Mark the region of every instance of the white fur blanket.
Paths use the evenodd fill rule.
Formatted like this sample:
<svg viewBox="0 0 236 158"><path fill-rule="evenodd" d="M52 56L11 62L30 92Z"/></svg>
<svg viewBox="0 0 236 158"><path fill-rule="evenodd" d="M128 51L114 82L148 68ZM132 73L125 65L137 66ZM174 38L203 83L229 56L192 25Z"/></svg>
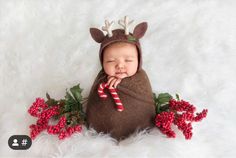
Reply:
<svg viewBox="0 0 236 158"><path fill-rule="evenodd" d="M235 135L236 127L236 110L234 101L236 92L236 2L232 0L198 0L194 1L184 0L155 0L150 1L136 0L125 1L97 0L34 0L30 1L24 0L0 0L0 104L0 157L66 157L70 158L75 157L103 158L110 157L138 157L143 158L152 157L167 158L174 157L183 158L194 157L198 158L235 157L236 153L235 149L236 139ZM45 97L46 92L58 99L63 97L67 88L79 83L84 90L82 95L87 96L97 73L100 69L98 55L99 45L92 40L89 33L89 27L96 27L101 28L105 19L117 21L126 15L135 20L134 25L147 20L149 27L146 34L141 40L143 53L143 67L149 76L154 93L167 92L173 94L178 93L184 99L196 105L199 111L206 107L209 111L208 118L194 125L193 136L191 140L185 140L181 133L177 132L177 139L169 139L162 135L158 129L153 129L150 134L140 133L117 144L107 135L96 134L94 131L85 129L81 134L75 134L71 137L60 142L56 136L48 135L45 131L37 137L30 149L23 151L11 150L6 142L11 135L22 134L29 134L28 126L37 121L28 114L27 110L36 97Z"/></svg>

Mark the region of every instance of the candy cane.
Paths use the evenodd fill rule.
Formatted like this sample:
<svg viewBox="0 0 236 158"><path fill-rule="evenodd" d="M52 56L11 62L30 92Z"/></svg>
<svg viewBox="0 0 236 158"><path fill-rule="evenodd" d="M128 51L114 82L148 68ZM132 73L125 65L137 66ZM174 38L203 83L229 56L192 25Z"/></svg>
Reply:
<svg viewBox="0 0 236 158"><path fill-rule="evenodd" d="M98 94L100 98L105 98L103 99L107 98L107 96L104 92L104 89L107 88L108 88L110 93L116 104L116 107L118 111L123 111L124 109L123 105L117 93L115 88L111 87L110 89L109 86L107 83L102 83L100 84L99 85L98 90Z"/></svg>

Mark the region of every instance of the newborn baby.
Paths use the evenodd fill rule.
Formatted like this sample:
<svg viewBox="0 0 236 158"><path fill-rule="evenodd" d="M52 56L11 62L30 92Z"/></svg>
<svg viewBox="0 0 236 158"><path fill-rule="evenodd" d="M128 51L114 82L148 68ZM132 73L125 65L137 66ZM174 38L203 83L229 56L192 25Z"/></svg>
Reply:
<svg viewBox="0 0 236 158"><path fill-rule="evenodd" d="M147 27L147 23L141 23L135 27L133 34L129 33L128 28L129 23L127 17L125 17L124 21L118 21L125 29L118 29L111 31L111 25L113 24L106 21L106 26L102 29L108 32L106 36L104 36L103 32L95 28L90 28L90 33L94 40L101 44L99 57L102 65L102 69L97 76L91 89L88 101L86 113L88 126L95 129L98 132L109 133L114 139L120 140L125 138L136 131L148 128L154 126L155 108L152 92L149 80L145 72L141 67L142 60L141 51L139 40L145 34ZM101 83L105 83L103 88ZM104 94L100 91L104 89ZM105 98L101 97L105 95L107 96Z"/></svg>

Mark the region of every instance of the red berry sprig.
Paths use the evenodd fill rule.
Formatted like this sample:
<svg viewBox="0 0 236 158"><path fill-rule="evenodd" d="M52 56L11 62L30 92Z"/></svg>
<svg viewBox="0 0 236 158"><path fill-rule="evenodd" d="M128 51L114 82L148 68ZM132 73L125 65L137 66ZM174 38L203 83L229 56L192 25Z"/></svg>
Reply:
<svg viewBox="0 0 236 158"><path fill-rule="evenodd" d="M77 125L73 127L68 127L67 129L63 130L59 133L58 137L60 140L66 138L66 137L70 137L73 133L77 132L81 132L82 128L82 126L81 125Z"/></svg>
<svg viewBox="0 0 236 158"><path fill-rule="evenodd" d="M48 107L47 103L46 105L44 99L40 98L36 98L36 100L31 106L28 110L28 112L31 116L36 117L38 117L41 112L46 108Z"/></svg>
<svg viewBox="0 0 236 158"><path fill-rule="evenodd" d="M166 100L169 100L167 105L165 105L165 111L160 111L161 107L158 107L159 110L155 118L155 123L156 125L160 130L163 134L167 135L167 137L171 137L174 138L175 134L171 127L172 124L176 125L181 132L182 130L182 132L185 137L185 139L191 139L193 134L192 131L192 122L198 122L200 121L207 116L207 114L208 110L206 109L199 113L194 114L195 110L196 112L196 107L188 102L183 100L178 100L172 99L169 94L165 93L159 100L164 99L165 101L164 95L169 97L170 98ZM156 98L156 99L158 103L156 104L160 103L160 101L158 102L158 98Z"/></svg>
<svg viewBox="0 0 236 158"><path fill-rule="evenodd" d="M53 116L57 116L60 114L59 109L60 108L59 105L55 105L50 107L45 103L44 99L40 98L36 98L36 100L31 106L28 111L30 115L38 118L37 122L36 123L29 126L30 128L30 137L33 139L35 139L37 135L38 135L43 131L47 129L47 132L50 134L58 135L59 140L60 139L63 139L70 136L75 132L81 132L82 128L82 126L80 125L75 125L72 127L68 127L66 123L66 121L67 121L65 116L61 116L58 123L55 125L49 125L49 121Z"/></svg>
<svg viewBox="0 0 236 158"><path fill-rule="evenodd" d="M171 124L173 123L174 119L174 113L172 112L163 112L157 115L156 116L155 120L156 122L156 126L159 127L159 128L164 135L165 133L168 137L172 137L175 138L175 134L173 130L171 128Z"/></svg>

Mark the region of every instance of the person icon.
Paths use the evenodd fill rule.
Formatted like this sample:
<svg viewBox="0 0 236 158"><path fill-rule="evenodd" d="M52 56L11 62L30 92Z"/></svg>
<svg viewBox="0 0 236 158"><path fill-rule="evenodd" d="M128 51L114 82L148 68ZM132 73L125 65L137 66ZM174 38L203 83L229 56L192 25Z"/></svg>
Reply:
<svg viewBox="0 0 236 158"><path fill-rule="evenodd" d="M13 142L12 146L19 146L18 142L17 144L17 139L14 139Z"/></svg>

